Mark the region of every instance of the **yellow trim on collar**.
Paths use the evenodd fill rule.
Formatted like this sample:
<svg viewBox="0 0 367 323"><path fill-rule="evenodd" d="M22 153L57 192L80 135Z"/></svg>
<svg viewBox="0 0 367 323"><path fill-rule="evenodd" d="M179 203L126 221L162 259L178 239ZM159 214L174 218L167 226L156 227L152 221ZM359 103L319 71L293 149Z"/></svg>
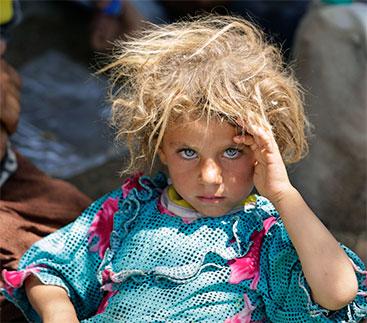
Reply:
<svg viewBox="0 0 367 323"><path fill-rule="evenodd" d="M176 191L172 185L170 185L167 190L167 194L171 202L175 203L177 205L188 208L193 209L191 205L182 198ZM250 203L255 203L256 201L256 197L253 193L253 195L250 195L240 204L243 205L243 206Z"/></svg>
<svg viewBox="0 0 367 323"><path fill-rule="evenodd" d="M245 205L251 203L256 203L256 195L254 194L250 195L241 203L241 205Z"/></svg>
<svg viewBox="0 0 367 323"><path fill-rule="evenodd" d="M168 188L167 192L168 198L169 196L170 201L180 206L188 208L193 209L191 205L183 199L182 198L176 191L172 185L171 184Z"/></svg>

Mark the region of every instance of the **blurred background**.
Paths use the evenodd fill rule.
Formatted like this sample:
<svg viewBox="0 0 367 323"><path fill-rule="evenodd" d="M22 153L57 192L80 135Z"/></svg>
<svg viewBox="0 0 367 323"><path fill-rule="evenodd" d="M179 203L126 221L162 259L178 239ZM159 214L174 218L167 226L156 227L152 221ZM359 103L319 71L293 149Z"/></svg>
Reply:
<svg viewBox="0 0 367 323"><path fill-rule="evenodd" d="M4 57L18 72L22 79L20 119L17 130L11 137L12 146L50 176L63 179L75 185L93 200L121 184L118 174L127 150L114 146L112 133L108 126L109 106L106 97L107 81L101 76L97 78L92 74L102 65L111 49L111 42L141 27L143 20L159 23L170 22L188 14L193 14L205 11L241 15L257 23L281 46L286 60L292 65L304 89L307 115L314 126L310 141L310 153L302 162L289 168L292 180L318 215L339 240L353 249L366 261L367 257L366 227L367 163L367 3L363 1L334 0L314 1L208 1L204 0L192 1L147 0L143 1L86 1L16 1L17 18L0 27L8 45ZM8 0L0 0L4 4Z"/></svg>

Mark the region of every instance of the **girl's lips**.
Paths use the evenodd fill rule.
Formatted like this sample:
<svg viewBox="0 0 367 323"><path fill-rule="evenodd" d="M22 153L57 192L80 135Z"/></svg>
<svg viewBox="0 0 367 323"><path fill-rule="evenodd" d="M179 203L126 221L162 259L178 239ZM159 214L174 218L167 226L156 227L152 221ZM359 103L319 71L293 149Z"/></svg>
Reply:
<svg viewBox="0 0 367 323"><path fill-rule="evenodd" d="M197 196L198 199L203 202L210 203L216 203L223 200L226 197L220 196Z"/></svg>

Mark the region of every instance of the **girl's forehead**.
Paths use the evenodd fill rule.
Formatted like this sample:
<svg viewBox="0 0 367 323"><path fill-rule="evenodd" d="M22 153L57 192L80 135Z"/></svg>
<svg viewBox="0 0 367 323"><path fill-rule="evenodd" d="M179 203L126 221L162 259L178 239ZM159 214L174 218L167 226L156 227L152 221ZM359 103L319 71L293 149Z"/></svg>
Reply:
<svg viewBox="0 0 367 323"><path fill-rule="evenodd" d="M213 118L208 119L204 118L199 119L182 119L178 121L174 122L167 126L165 131L165 135L179 132L190 134L193 133L210 134L220 132L232 132L240 134L242 131L241 126L231 121L223 119Z"/></svg>
<svg viewBox="0 0 367 323"><path fill-rule="evenodd" d="M233 137L239 133L238 128L228 122L212 119L208 120L196 120L173 124L166 129L163 140L165 143L174 145L181 144L200 146L203 144L207 145L211 145L215 142L218 143L229 144L233 142Z"/></svg>
<svg viewBox="0 0 367 323"><path fill-rule="evenodd" d="M234 128L234 125L229 123L228 121L220 120L219 120L215 118L210 118L212 119L198 119L194 120L192 119L182 120L173 123L167 127L166 131L188 131L188 130L200 132L209 132L214 131L217 129L230 128L230 127Z"/></svg>

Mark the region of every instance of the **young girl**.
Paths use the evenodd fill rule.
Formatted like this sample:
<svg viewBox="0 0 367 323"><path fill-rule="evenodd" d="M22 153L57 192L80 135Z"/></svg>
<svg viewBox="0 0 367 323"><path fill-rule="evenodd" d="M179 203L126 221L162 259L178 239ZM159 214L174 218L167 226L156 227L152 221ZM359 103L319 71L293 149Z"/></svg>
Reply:
<svg viewBox="0 0 367 323"><path fill-rule="evenodd" d="M306 122L297 84L290 73L283 67L278 49L264 42L261 32L245 20L231 17L207 16L164 26L153 26L139 37L119 44L116 60L106 69L113 70L113 122L117 129L117 138L127 143L130 151L130 162L127 173L146 168L152 170L158 158L166 168L168 177L160 173L152 177L140 175L131 176L121 187L93 203L76 221L37 243L24 255L17 272L3 272L5 295L23 310L30 321L59 322L287 322L358 322L367 316L367 291L365 266L354 253L338 243L313 213L289 181L284 163L297 162L307 150L304 133ZM260 195L250 195L254 186Z"/></svg>

